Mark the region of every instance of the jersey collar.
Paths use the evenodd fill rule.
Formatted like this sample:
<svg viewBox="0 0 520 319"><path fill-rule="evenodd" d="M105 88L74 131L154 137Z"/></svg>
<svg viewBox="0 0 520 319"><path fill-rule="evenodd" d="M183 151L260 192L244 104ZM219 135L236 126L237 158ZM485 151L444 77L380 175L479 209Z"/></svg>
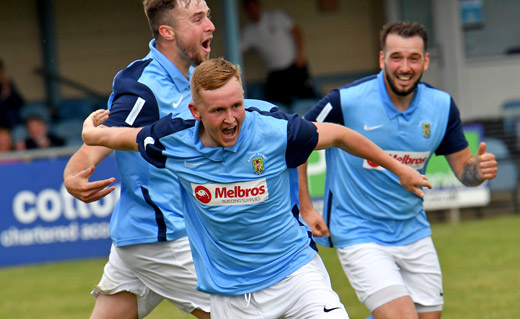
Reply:
<svg viewBox="0 0 520 319"><path fill-rule="evenodd" d="M163 54L155 47L155 39L152 39L149 43L150 53L153 59L157 61L167 72L172 79L172 81L177 88L181 92L190 87L190 83L191 75L193 71L194 67L192 66L190 67L188 75L188 79L185 78L181 71Z"/></svg>
<svg viewBox="0 0 520 319"><path fill-rule="evenodd" d="M379 92L385 109L389 118L393 119L400 115L404 117L406 121L409 120L414 112L417 108L418 103L423 87L422 83L419 84L414 93L414 97L408 109L404 111L398 110L393 104L386 89L384 78L384 70L381 70L377 76L378 82Z"/></svg>

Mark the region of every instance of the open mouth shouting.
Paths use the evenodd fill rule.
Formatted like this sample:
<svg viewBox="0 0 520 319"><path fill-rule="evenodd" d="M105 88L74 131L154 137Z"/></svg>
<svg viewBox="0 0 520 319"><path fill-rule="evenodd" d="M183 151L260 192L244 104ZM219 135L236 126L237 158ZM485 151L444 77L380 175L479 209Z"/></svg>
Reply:
<svg viewBox="0 0 520 319"><path fill-rule="evenodd" d="M238 137L238 125L235 125L228 127L221 129L223 146L229 146L234 145L235 142Z"/></svg>
<svg viewBox="0 0 520 319"><path fill-rule="evenodd" d="M211 50L210 44L213 37L210 37L208 38L201 43L201 44L203 51L204 51L209 54L209 53Z"/></svg>

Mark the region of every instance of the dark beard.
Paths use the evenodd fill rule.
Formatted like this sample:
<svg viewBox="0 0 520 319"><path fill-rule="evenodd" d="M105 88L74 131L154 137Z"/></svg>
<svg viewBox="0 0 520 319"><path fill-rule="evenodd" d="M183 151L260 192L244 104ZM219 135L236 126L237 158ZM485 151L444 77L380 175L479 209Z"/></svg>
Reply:
<svg viewBox="0 0 520 319"><path fill-rule="evenodd" d="M422 74L408 91L400 91L394 86L392 81L388 74L385 72L387 82L389 85L392 92L399 96L407 96L415 91L422 77Z"/></svg>
<svg viewBox="0 0 520 319"><path fill-rule="evenodd" d="M195 67L199 65L203 62L207 60L197 54L197 55L190 57L190 53L187 48L186 48L182 42L178 41L177 44L181 52L181 54L185 59L189 60L191 65ZM209 60L209 55L208 58Z"/></svg>

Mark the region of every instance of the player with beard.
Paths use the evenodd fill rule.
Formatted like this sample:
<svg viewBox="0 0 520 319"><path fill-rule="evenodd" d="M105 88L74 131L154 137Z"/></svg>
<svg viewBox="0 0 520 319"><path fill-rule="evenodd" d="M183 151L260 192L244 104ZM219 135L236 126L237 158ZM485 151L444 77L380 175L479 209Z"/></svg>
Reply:
<svg viewBox="0 0 520 319"><path fill-rule="evenodd" d="M122 180L121 196L112 214L110 228L113 246L101 280L92 293L97 299L91 318L143 318L165 299L178 307L181 311L191 313L199 318L209 318L209 295L196 290L197 278L183 218L184 211L177 179L173 173L149 165L139 154L130 152L116 152L115 156ZM149 124L170 113L174 116L191 115L187 107L192 101L190 90L190 80L193 67L208 59L214 26L210 19L210 11L205 0L144 0L143 5L153 36L149 44L150 52L146 57L135 61L115 76L113 83L113 91L108 102L111 117L103 124L109 126L140 127ZM64 172L65 186L72 195L86 203L98 200L113 191L114 178L90 182L89 178L96 167L113 150L106 148L83 145L70 159ZM169 192L165 193L160 190L167 180Z"/></svg>
<svg viewBox="0 0 520 319"><path fill-rule="evenodd" d="M360 301L365 304L375 319L440 319L443 305L442 276L438 257L431 238L431 230L420 197L400 187L399 182L391 173L370 162L335 149L327 149L326 153L327 171L323 215L319 215L312 206L308 193L306 165L300 166L300 197L302 218L306 220L320 244L335 248L345 272ZM464 135L457 107L449 94L424 84L420 79L429 66L427 33L423 26L413 23L398 22L385 25L381 31L380 73L360 80L332 91L305 115L305 119L320 122L332 122L346 126L364 135L393 157L424 174L429 159L433 154L444 155L456 176L464 185L475 186L496 176L497 164L493 155L486 152L486 143L480 143L476 157L471 153Z"/></svg>

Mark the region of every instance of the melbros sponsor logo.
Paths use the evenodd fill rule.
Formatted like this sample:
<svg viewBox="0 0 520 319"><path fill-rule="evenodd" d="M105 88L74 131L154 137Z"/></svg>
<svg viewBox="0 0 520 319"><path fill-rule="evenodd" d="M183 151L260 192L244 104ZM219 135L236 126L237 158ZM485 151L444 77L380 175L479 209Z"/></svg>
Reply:
<svg viewBox="0 0 520 319"><path fill-rule="evenodd" d="M430 155L430 151L424 152L420 152L398 151L384 151L388 154L403 164L411 167L418 170L424 168L426 162ZM380 166L365 159L363 162L363 168L369 169L384 170L384 168Z"/></svg>
<svg viewBox="0 0 520 319"><path fill-rule="evenodd" d="M201 204L209 206L247 205L259 203L268 199L268 190L265 178L248 182L229 183L219 184L191 184L193 195Z"/></svg>

